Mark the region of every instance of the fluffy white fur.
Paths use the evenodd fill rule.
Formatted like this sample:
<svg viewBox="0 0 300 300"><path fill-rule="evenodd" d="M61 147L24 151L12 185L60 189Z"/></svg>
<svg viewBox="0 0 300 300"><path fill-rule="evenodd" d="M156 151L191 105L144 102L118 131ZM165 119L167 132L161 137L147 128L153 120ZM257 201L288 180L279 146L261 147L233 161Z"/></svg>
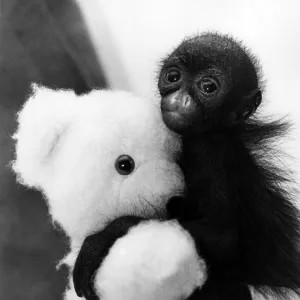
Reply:
<svg viewBox="0 0 300 300"><path fill-rule="evenodd" d="M12 166L22 184L41 190L47 199L52 219L60 224L70 238L71 252L66 260L72 269L76 255L85 237L94 232L102 229L106 221L122 215L131 214L154 217L157 211L164 213L166 201L173 195L182 193L184 185L183 177L175 159L180 150L180 142L177 136L167 129L161 119L160 109L153 101L137 97L129 93L97 90L82 96L76 96L73 91L61 90L54 90L34 85L32 93L18 115L18 129L14 137L16 141L16 156ZM157 222L138 226L127 235L116 242L97 275L96 286L102 286L101 291L107 300L118 300L117 295L127 295L127 299L134 299L132 295L138 290L143 299L180 299L172 295L189 294L195 286L200 286L205 278L205 264L198 257L192 240L177 225ZM135 171L128 176L120 175L115 169L115 160L122 154L130 155L135 161ZM66 294L66 299L78 299L72 287ZM204 272L201 281L193 279L195 275ZM153 293L158 298L151 298Z"/></svg>
<svg viewBox="0 0 300 300"><path fill-rule="evenodd" d="M180 146L179 140L167 130L160 118L158 109L151 101L136 97L126 92L116 92L96 90L87 95L77 96L71 91L56 91L41 87L34 86L34 92L18 115L19 128L14 137L16 141L16 158L13 164L13 169L18 175L18 180L24 184L41 190L47 198L53 220L58 222L70 237L81 245L82 239L94 231L101 229L107 217L112 218L129 213L140 214L146 212L150 215L154 214L155 209L162 210L168 197L175 193L181 193L183 186L182 174L173 160ZM134 172L128 176L120 175L114 168L115 161L121 154L127 154L134 158L136 167Z"/></svg>

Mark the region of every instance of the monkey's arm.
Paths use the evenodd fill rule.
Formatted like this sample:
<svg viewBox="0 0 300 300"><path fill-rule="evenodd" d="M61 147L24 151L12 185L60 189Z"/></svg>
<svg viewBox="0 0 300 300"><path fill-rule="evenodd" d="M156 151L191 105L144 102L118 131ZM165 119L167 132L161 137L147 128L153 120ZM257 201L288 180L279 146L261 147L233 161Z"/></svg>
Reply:
<svg viewBox="0 0 300 300"><path fill-rule="evenodd" d="M77 258L73 272L73 280L76 293L80 297L84 297L89 300L99 300L94 290L93 281L96 270L99 269L102 262L117 239L125 235L131 227L136 225L143 220L142 218L133 216L127 216L125 217L120 217L112 222L102 231L87 237L84 241Z"/></svg>
<svg viewBox="0 0 300 300"><path fill-rule="evenodd" d="M186 299L197 288L201 288L206 280L207 276L205 261L199 257L193 240L187 232L175 221L166 221L134 219L130 217L122 217L117 219L104 230L86 239L81 250L76 262L73 276L75 288L79 297L84 295L87 300L108 300L130 300L134 299L153 300L161 299L165 300ZM116 240L117 236L121 237Z"/></svg>

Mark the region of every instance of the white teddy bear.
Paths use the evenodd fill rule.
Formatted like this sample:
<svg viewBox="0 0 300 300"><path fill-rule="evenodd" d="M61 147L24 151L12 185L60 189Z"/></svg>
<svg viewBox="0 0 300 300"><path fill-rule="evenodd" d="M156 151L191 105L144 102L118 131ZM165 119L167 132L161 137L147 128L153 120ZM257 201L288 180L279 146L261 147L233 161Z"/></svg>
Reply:
<svg viewBox="0 0 300 300"><path fill-rule="evenodd" d="M182 194L184 186L183 176L175 161L181 146L179 137L168 130L162 121L158 103L138 97L126 92L116 92L99 90L80 96L69 90L53 90L33 84L33 92L18 115L18 129L14 137L16 144L16 156L12 166L22 184L42 191L48 203L52 221L59 223L69 237L71 250L64 261L72 270L81 245L86 237L104 228L108 221L127 214L154 219L139 224L114 243L96 274L94 286L99 299L104 300L155 300L168 300L185 299L197 288L202 286L206 279L206 264L198 255L192 238L174 221L159 221L155 219L166 215L165 206L171 196ZM80 299L75 292L71 279L70 285L64 299L71 300Z"/></svg>

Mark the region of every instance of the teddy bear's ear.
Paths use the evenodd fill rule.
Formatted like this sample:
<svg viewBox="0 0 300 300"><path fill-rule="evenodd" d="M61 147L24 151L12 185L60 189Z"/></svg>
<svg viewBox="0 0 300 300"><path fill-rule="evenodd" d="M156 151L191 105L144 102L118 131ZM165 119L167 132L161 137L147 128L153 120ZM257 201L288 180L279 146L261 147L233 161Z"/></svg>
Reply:
<svg viewBox="0 0 300 300"><path fill-rule="evenodd" d="M12 163L12 168L18 176L19 181L28 186L38 188L44 172L50 162L52 157L55 153L56 148L61 138L71 122L75 107L76 97L75 92L68 90L53 90L33 83L32 87L32 92L27 100L17 115L18 127L17 131L13 136L16 151L15 155L15 159Z"/></svg>

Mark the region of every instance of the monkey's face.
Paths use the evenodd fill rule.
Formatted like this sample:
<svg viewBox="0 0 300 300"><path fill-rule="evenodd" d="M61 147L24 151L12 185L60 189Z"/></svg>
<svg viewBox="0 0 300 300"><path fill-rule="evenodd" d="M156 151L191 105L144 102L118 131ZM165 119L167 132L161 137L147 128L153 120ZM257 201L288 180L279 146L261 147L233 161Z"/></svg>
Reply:
<svg viewBox="0 0 300 300"><path fill-rule="evenodd" d="M223 97L226 93L226 77L220 69L213 66L206 66L193 73L183 62L175 61L170 58L161 71L159 82L159 90L162 97L161 107L164 122L168 127L176 132L181 133L188 129L200 128L203 130L209 126L215 121L211 113L214 112L215 117L219 107L221 106Z"/></svg>
<svg viewBox="0 0 300 300"><path fill-rule="evenodd" d="M187 132L194 133L202 132L210 128L221 125L230 125L248 118L256 109L259 105L261 100L261 93L258 88L258 82L254 64L244 50L235 41L223 36L210 34L194 38L183 42L168 58L164 60L162 68L160 72L158 85L159 91L162 97L161 106L163 119L166 125L172 130L178 133L182 134Z"/></svg>

